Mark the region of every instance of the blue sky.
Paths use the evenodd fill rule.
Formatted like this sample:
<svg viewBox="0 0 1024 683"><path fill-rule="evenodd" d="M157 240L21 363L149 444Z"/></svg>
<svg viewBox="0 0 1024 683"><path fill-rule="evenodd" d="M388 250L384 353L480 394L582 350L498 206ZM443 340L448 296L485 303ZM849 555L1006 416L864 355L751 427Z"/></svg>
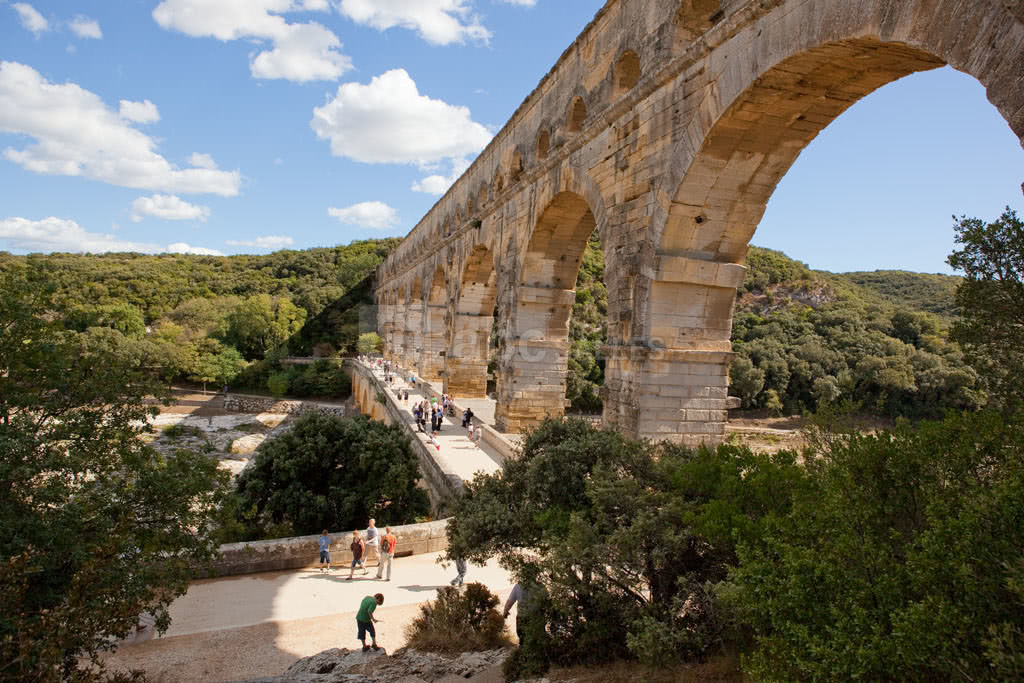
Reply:
<svg viewBox="0 0 1024 683"><path fill-rule="evenodd" d="M356 239L406 234L521 103L602 5L604 0L140 0L0 1L0 249L11 251L184 251L225 254L344 244ZM942 273L952 244L952 214L995 218L1007 203L1021 212L1024 150L976 81L948 68L893 83L854 106L811 144L780 184L753 243L779 249L815 268L840 271L890 268Z"/></svg>

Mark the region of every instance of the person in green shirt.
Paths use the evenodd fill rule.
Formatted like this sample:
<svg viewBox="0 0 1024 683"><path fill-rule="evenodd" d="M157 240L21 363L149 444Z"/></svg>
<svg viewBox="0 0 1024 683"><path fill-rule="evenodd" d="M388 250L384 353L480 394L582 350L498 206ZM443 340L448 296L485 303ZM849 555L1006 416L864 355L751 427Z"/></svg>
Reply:
<svg viewBox="0 0 1024 683"><path fill-rule="evenodd" d="M372 639L372 647L374 650L380 649L377 644L374 623L381 621L373 616L376 607L384 603L384 597L380 592L373 596L367 596L362 599L356 618L358 629L358 634L357 638L362 642L362 648L364 652L372 648L365 643L365 638L368 632Z"/></svg>

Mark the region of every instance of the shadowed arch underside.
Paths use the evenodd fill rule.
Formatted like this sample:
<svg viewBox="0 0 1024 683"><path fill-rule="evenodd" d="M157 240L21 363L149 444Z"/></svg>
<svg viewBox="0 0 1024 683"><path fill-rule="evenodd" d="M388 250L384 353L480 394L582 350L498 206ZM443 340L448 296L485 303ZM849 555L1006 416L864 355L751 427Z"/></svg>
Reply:
<svg viewBox="0 0 1024 683"><path fill-rule="evenodd" d="M435 270L425 303L424 318L423 349L419 366L419 372L422 377L430 381L437 381L441 379L444 371L444 356L447 344L446 325L447 300L444 270L440 267Z"/></svg>
<svg viewBox="0 0 1024 683"><path fill-rule="evenodd" d="M513 332L503 347L499 362L497 419L499 427L508 431L519 431L549 416L558 417L564 414L569 346L569 324L575 297L576 279L587 243L596 226L594 215L585 199L573 192L561 192L552 199L537 221L527 247L510 321Z"/></svg>
<svg viewBox="0 0 1024 683"><path fill-rule="evenodd" d="M461 398L481 398L486 397L488 354L497 290L497 276L491 251L483 244L474 247L470 253L462 273L458 299L455 309L445 360L444 391Z"/></svg>

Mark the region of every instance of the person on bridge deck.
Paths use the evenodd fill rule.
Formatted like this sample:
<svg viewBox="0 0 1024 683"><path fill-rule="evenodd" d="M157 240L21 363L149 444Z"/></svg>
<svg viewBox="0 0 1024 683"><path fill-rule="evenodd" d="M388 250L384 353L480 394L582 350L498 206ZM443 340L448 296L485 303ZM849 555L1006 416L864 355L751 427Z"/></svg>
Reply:
<svg viewBox="0 0 1024 683"><path fill-rule="evenodd" d="M391 527L387 526L384 534L381 539L380 550L380 560L378 564L377 579L381 579L385 565L387 570L386 581L390 581L391 577L392 560L394 556L397 543L397 538L393 533Z"/></svg>
<svg viewBox="0 0 1024 683"><path fill-rule="evenodd" d="M324 529L318 540L319 552L319 560L321 565L320 570L323 574L325 570L329 572L331 568L330 549L330 544L331 540L327 529Z"/></svg>
<svg viewBox="0 0 1024 683"><path fill-rule="evenodd" d="M457 571L457 575L451 582L451 586L462 586L464 582L464 579L468 569L466 560L460 557L455 559L455 564Z"/></svg>
<svg viewBox="0 0 1024 683"><path fill-rule="evenodd" d="M467 407L463 414L462 423L463 429L468 428L472 424L473 412L471 408Z"/></svg>
<svg viewBox="0 0 1024 683"><path fill-rule="evenodd" d="M380 532L375 525L375 519L371 518L369 521L368 526L364 534L365 538L365 551L364 564L368 563L371 550L375 556L379 565L380 559L379 548L380 536Z"/></svg>
<svg viewBox="0 0 1024 683"><path fill-rule="evenodd" d="M353 539L350 545L352 556L352 562L348 579L349 580L353 579L354 569L358 566L363 569L363 575L367 572L362 561L365 548L363 540L360 537L360 531L354 530L352 536Z"/></svg>

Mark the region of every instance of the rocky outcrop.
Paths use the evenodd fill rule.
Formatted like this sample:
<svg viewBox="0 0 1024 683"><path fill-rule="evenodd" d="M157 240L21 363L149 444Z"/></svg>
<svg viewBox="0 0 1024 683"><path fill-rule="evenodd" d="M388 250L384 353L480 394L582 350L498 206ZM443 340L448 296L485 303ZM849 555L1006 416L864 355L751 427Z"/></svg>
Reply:
<svg viewBox="0 0 1024 683"><path fill-rule="evenodd" d="M510 652L506 649L465 653L451 657L409 649L398 650L394 656L388 656L384 650L363 652L336 648L299 660L280 676L253 679L244 683L430 683L453 677L467 679L480 672L501 664Z"/></svg>
<svg viewBox="0 0 1024 683"><path fill-rule="evenodd" d="M234 440L231 444L230 451L233 454L248 454L252 453L266 440L267 436L263 434L251 434Z"/></svg>

